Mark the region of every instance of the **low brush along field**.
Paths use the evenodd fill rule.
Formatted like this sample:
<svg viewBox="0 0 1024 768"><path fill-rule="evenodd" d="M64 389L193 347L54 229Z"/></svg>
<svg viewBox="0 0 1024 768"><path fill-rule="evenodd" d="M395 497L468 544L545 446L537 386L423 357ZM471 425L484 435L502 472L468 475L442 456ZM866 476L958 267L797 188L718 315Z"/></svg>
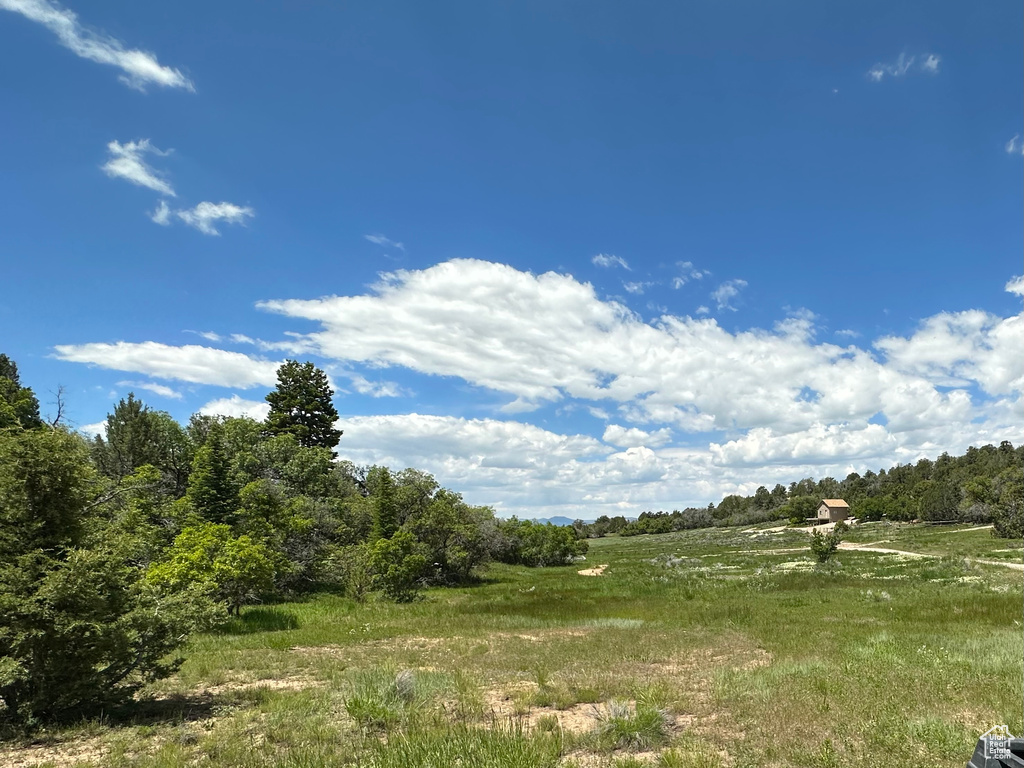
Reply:
<svg viewBox="0 0 1024 768"><path fill-rule="evenodd" d="M364 766L377 768L661 766L665 768L916 766L962 768L980 734L998 723L1022 733L1022 573L998 562L1021 563L1021 542L994 539L988 529L867 524L849 532L851 542L933 555L927 558L841 549L825 567L812 562L804 532L731 529L594 540L586 562L563 568L533 569L492 565L474 587L429 590L421 602L399 605L320 595L303 602L249 608L222 630L195 639L180 674L149 689L129 711L0 744L0 766L216 766L277 767ZM604 564L599 576L577 574Z"/></svg>

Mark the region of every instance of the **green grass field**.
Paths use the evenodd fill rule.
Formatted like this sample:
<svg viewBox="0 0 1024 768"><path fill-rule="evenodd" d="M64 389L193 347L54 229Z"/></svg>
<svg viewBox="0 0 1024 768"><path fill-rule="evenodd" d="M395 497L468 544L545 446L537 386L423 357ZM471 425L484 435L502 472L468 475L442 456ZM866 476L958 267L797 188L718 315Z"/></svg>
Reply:
<svg viewBox="0 0 1024 768"><path fill-rule="evenodd" d="M179 676L156 686L131 710L0 746L0 765L197 766L370 766L382 768L516 766L819 767L895 765L962 768L979 734L998 723L1023 731L1022 572L964 559L1022 560L1021 543L995 539L987 529L871 524L851 531L849 541L938 556L918 559L890 554L842 551L824 568L812 563L803 532L712 530L592 541L586 564L541 570L492 565L476 587L429 590L423 601L409 605L358 603L334 596L248 609L228 627L195 640ZM579 576L577 569L608 564L602 576Z"/></svg>

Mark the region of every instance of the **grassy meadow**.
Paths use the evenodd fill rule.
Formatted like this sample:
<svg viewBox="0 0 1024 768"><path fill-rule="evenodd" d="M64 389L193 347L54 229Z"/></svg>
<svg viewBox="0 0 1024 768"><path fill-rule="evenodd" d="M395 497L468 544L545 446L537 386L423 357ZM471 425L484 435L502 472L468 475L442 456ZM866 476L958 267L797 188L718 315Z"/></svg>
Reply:
<svg viewBox="0 0 1024 768"><path fill-rule="evenodd" d="M1023 724L1022 572L973 560L1022 561L1021 543L994 539L989 529L873 524L851 530L848 541L934 555L928 558L842 550L824 567L812 562L804 532L724 529L593 540L586 562L572 567L537 569L491 565L475 587L428 590L423 600L406 606L320 595L307 601L248 608L230 625L194 640L179 675L154 686L130 710L0 743L0 766L82 765L143 767L214 766L314 768L345 765L379 768L661 766L665 768L771 767L858 768L886 764L962 768L981 732L1001 722L1020 734ZM579 569L608 565L601 576L578 576Z"/></svg>

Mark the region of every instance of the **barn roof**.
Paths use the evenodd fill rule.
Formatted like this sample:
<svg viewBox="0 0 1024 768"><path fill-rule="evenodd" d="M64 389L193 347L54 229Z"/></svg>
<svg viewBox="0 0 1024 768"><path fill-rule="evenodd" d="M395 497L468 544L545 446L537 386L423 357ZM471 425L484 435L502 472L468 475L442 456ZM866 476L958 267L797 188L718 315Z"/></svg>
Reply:
<svg viewBox="0 0 1024 768"><path fill-rule="evenodd" d="M829 507L834 507L849 508L849 505L844 500L840 499L823 499L822 503Z"/></svg>

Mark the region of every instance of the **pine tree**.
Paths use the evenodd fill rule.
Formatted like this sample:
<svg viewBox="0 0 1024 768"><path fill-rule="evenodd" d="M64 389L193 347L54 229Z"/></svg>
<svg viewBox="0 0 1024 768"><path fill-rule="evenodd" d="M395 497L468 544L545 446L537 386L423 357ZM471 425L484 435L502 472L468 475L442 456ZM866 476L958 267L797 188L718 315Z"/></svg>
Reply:
<svg viewBox="0 0 1024 768"><path fill-rule="evenodd" d="M368 482L373 488L372 498L373 504L373 512L371 541L391 538L398 529L398 508L394 481L387 467L374 467L368 477Z"/></svg>
<svg viewBox="0 0 1024 768"><path fill-rule="evenodd" d="M271 407L265 423L267 433L272 435L291 434L303 447L323 447L331 449L336 447L342 434L334 425L339 415L332 402L333 393L325 373L310 362L300 364L294 360L288 360L277 370L278 384L275 390L267 394L266 399Z"/></svg>
<svg viewBox="0 0 1024 768"><path fill-rule="evenodd" d="M42 427L42 421L39 414L39 403L31 388L21 386L17 365L5 354L0 354L0 428L9 427L17 427L32 429Z"/></svg>
<svg viewBox="0 0 1024 768"><path fill-rule="evenodd" d="M231 523L234 519L239 505L238 490L231 477L230 466L224 446L220 429L218 424L212 429L206 442L195 454L186 497L194 510L206 520L215 523Z"/></svg>

